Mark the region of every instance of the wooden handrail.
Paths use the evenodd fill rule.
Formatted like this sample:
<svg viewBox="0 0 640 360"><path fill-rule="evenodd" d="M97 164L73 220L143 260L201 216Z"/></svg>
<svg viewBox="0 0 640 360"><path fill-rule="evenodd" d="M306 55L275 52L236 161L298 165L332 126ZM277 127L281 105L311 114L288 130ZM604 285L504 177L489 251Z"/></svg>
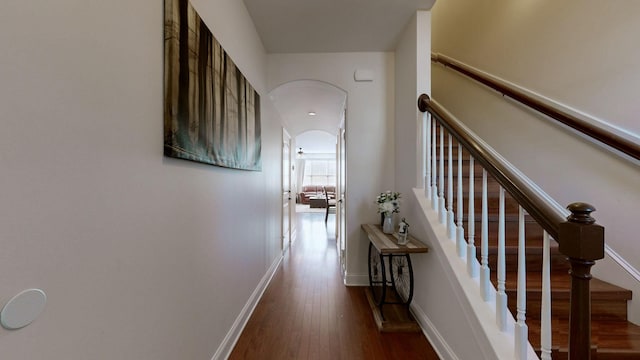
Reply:
<svg viewBox="0 0 640 360"><path fill-rule="evenodd" d="M423 93L418 99L418 108L423 112L427 112L459 142L498 182L559 244L559 251L568 257L572 269L569 273L572 278L571 285L570 310L569 360L591 360L591 305L589 283L591 277L590 270L597 260L604 258L604 228L596 223L590 215L596 208L586 203L574 203L567 207L571 214L568 216L551 201L544 192L531 184L526 177L513 168L509 163L487 145L441 105Z"/></svg>
<svg viewBox="0 0 640 360"><path fill-rule="evenodd" d="M559 225L565 221L566 214L556 207L550 205L545 194L533 187L501 159L487 149L475 135L470 133L460 121L441 105L426 94L422 94L418 100L418 106L421 112L429 112L439 120L440 124L448 130L471 154L500 184L503 188L513 196L519 203L553 238L557 239Z"/></svg>
<svg viewBox="0 0 640 360"><path fill-rule="evenodd" d="M573 115L561 108L544 102L536 98L527 92L503 82L501 82L474 68L441 54L431 54L431 60L463 74L521 103L582 133L635 159L640 160L640 144L623 137L595 124L588 122Z"/></svg>

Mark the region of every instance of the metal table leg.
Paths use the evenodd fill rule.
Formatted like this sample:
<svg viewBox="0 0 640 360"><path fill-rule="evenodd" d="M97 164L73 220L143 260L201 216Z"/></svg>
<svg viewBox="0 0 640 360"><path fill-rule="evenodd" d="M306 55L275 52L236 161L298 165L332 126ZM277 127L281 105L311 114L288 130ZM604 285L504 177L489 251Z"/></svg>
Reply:
<svg viewBox="0 0 640 360"><path fill-rule="evenodd" d="M414 288L414 280L411 260L409 254L381 254L370 242L368 251L369 259L369 283L374 302L379 307L381 316L384 320L383 305L388 304L403 304L408 308L413 296ZM397 295L399 301L387 301L387 286L392 286ZM389 269L389 279L387 279L387 273L386 269Z"/></svg>
<svg viewBox="0 0 640 360"><path fill-rule="evenodd" d="M386 295L386 270L383 255L379 253L375 247L370 242L368 251L369 261L369 283L374 302L381 308Z"/></svg>
<svg viewBox="0 0 640 360"><path fill-rule="evenodd" d="M400 303L409 305L412 299L414 290L414 280L411 260L409 254L401 254L397 255L389 254L389 264L391 280L392 285L401 301Z"/></svg>

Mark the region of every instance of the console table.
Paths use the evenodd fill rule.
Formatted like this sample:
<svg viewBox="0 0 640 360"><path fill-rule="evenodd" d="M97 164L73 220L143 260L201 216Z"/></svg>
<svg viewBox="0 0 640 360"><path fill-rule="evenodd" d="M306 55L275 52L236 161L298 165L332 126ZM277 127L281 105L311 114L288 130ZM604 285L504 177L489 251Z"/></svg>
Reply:
<svg viewBox="0 0 640 360"><path fill-rule="evenodd" d="M380 331L420 331L419 327L409 312L409 306L413 296L414 284L414 276L410 257L410 253L428 253L428 247L412 236L408 236L408 242L405 246L398 244L398 239L393 235L383 233L380 225L364 224L360 226L365 232L370 240L368 253L369 265L369 287L367 295ZM386 316L382 308L386 305Z"/></svg>

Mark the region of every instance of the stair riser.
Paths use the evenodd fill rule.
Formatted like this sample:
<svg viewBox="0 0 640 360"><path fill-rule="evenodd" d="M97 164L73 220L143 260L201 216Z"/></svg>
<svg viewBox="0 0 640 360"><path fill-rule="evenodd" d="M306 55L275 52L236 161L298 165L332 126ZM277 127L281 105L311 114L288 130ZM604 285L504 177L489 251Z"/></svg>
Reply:
<svg viewBox="0 0 640 360"><path fill-rule="evenodd" d="M591 304L592 316L592 320L607 320L611 321L618 320L622 321L627 319L627 305L626 300L593 300ZM568 299L555 299L552 294L552 317L555 319L564 319L568 320L570 311L569 308L570 307ZM527 318L535 319L536 321L540 319L541 307L541 302L534 294L528 292L527 307ZM508 298L509 296L508 306L512 314L516 315L517 295L515 291L506 291ZM528 298L531 294L531 299Z"/></svg>
<svg viewBox="0 0 640 360"><path fill-rule="evenodd" d="M487 201L487 206L488 214L497 215L499 212L499 195L497 194L488 194ZM511 199L505 199L505 214L517 215L519 207L515 200ZM481 219L482 209L482 203L481 198L476 198L474 202L474 211L476 219ZM465 195L463 198L463 216L468 214L468 201ZM457 220L457 196L454 195L452 200L453 210ZM448 211L448 199L444 203L445 207ZM445 197L446 195L446 188L445 190Z"/></svg>
<svg viewBox="0 0 640 360"><path fill-rule="evenodd" d="M542 246L543 231L541 227L535 223L525 223L525 242L527 246ZM505 222L505 245L517 246L519 237L519 224L516 222ZM488 223L488 238L489 246L497 245L498 233L498 222L494 221ZM480 238L482 228L482 224L477 221L474 225L475 242L478 242ZM469 230L468 223L464 223L465 227L465 235L469 236ZM555 241L550 244L554 247L556 245Z"/></svg>
<svg viewBox="0 0 640 360"><path fill-rule="evenodd" d="M482 179L483 167L478 162L474 162L474 187L478 188L482 183ZM468 185L470 176L470 162L463 160L462 166L463 182L465 189ZM452 162L452 175L454 179L454 185L457 184L458 166L458 162L456 158ZM446 160L445 161L443 171L444 182L446 183L448 179L448 164ZM487 171L487 184L498 184L497 180ZM435 170L436 180L439 184L439 172L440 166L438 162ZM432 174L434 173L433 166L432 168Z"/></svg>
<svg viewBox="0 0 640 360"><path fill-rule="evenodd" d="M560 254L550 256L551 264L551 271L563 271L568 273L570 267L566 259L566 257ZM527 256L526 257L526 267L527 271L541 272L543 260L541 255L532 254ZM517 254L505 254L505 264L507 272L516 272L518 268L518 258ZM488 258L488 262L490 269L497 269L497 254L489 254ZM477 260L480 261L479 255Z"/></svg>

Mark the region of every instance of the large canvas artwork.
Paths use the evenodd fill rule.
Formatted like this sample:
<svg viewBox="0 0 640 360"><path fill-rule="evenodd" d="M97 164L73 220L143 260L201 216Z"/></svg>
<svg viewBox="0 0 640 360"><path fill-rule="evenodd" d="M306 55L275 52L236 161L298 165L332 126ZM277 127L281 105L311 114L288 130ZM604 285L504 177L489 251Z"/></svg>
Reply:
<svg viewBox="0 0 640 360"><path fill-rule="evenodd" d="M164 121L164 152L166 156L190 160L225 167L248 170L261 170L261 149L260 100L259 96L214 37L188 0L165 0L165 63L164 84L165 98Z"/></svg>

